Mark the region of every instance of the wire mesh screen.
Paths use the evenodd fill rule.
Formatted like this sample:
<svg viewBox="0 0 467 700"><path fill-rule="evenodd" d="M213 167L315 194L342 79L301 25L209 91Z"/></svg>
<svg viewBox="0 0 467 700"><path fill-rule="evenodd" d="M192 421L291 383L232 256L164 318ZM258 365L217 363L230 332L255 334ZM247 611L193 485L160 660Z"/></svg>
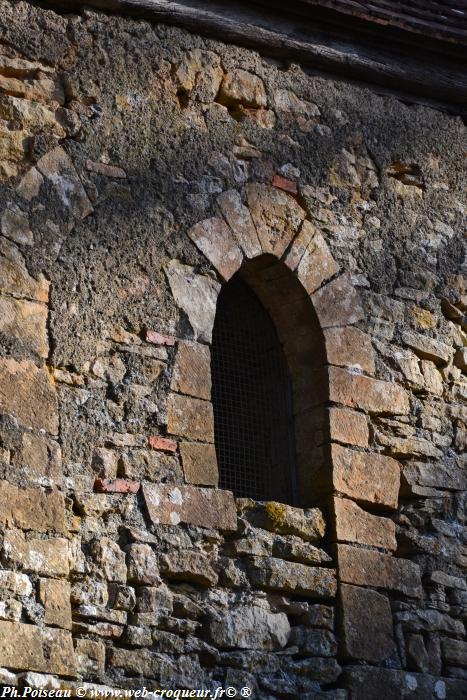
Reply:
<svg viewBox="0 0 467 700"><path fill-rule="evenodd" d="M212 398L214 413L216 450L220 473L220 487L232 490L237 497L248 497L258 500L274 500L291 503L293 498L294 454L292 419L291 390L286 361L272 321L254 293L237 275L223 287L219 296L212 345Z"/></svg>

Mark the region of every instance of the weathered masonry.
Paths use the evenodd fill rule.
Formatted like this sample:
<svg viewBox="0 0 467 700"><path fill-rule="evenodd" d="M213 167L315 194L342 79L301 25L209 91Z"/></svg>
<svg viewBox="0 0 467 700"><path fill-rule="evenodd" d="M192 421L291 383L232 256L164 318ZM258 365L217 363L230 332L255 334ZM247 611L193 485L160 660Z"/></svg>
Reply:
<svg viewBox="0 0 467 700"><path fill-rule="evenodd" d="M289 14L261 3L141 0L47 3L0 0L0 686L58 689L205 689L249 687L258 700L464 700L467 696L467 462L467 349L465 129L467 26L465 2L399 2L397 12L382 0L362 8L344 0L290 3Z"/></svg>

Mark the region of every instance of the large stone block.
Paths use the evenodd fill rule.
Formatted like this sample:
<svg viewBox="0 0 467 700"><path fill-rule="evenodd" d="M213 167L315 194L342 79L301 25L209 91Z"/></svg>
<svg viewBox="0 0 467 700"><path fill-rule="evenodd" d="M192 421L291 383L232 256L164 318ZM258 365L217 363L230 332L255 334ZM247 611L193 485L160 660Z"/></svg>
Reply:
<svg viewBox="0 0 467 700"><path fill-rule="evenodd" d="M365 511L352 501L347 499L335 498L334 503L335 526L336 538L338 542L353 542L395 551L397 547L395 535L395 523L388 518L373 515Z"/></svg>
<svg viewBox="0 0 467 700"><path fill-rule="evenodd" d="M316 541L321 539L325 532L325 521L321 510L317 508L303 509L272 501L264 503L256 503L251 508L248 500L242 516L255 526L273 532L285 535L295 535L306 541Z"/></svg>
<svg viewBox="0 0 467 700"><path fill-rule="evenodd" d="M224 280L229 280L240 267L243 260L243 255L241 250L234 238L230 228L229 228L222 218L213 217L200 222L188 230L189 237L212 264Z"/></svg>
<svg viewBox="0 0 467 700"><path fill-rule="evenodd" d="M365 316L356 290L346 275L341 275L311 295L312 302L319 320L321 328L327 328L335 326L344 326L353 324L360 320Z"/></svg>
<svg viewBox="0 0 467 700"><path fill-rule="evenodd" d="M173 435L186 437L204 442L212 443L214 439L214 422L212 404L208 401L204 401L199 399L177 394L170 394L168 402L168 409L167 428L169 433Z"/></svg>
<svg viewBox="0 0 467 700"><path fill-rule="evenodd" d="M345 668L342 682L350 692L350 698L357 700L415 700L464 700L467 695L467 681L453 678L441 678L427 674L410 673L405 671L359 666Z"/></svg>
<svg viewBox="0 0 467 700"><path fill-rule="evenodd" d="M177 260L173 260L166 266L165 270L172 293L177 304L186 314L195 334L195 338L211 343L212 331L216 310L217 298L220 291L220 284L208 276L196 274L193 268L182 264Z"/></svg>
<svg viewBox="0 0 467 700"><path fill-rule="evenodd" d="M42 628L33 625L0 621L0 666L12 669L18 669L65 676L76 676L71 633L62 629Z"/></svg>
<svg viewBox="0 0 467 700"><path fill-rule="evenodd" d="M308 295L314 292L324 283L339 271L339 265L334 259L322 234L308 221L304 221L300 232L292 245L290 253L288 256L289 264L295 257L299 255L299 250L304 241L305 237L309 239L304 251L296 267L296 274ZM298 251L293 250L296 243Z"/></svg>
<svg viewBox="0 0 467 700"><path fill-rule="evenodd" d="M161 569L167 578L189 582L206 586L215 586L218 580L218 576L212 567L207 556L200 552L188 551L175 551L162 556L161 561Z"/></svg>
<svg viewBox="0 0 467 700"><path fill-rule="evenodd" d="M26 539L24 533L20 530L8 530L4 536L3 549L4 555L7 561L25 571L38 573L47 576L67 576L69 572L69 549L68 540L64 538L34 539Z"/></svg>
<svg viewBox="0 0 467 700"><path fill-rule="evenodd" d="M5 526L41 532L52 531L63 533L67 532L64 497L62 493L55 491L47 493L39 489L21 489L4 481L0 481L0 523Z"/></svg>
<svg viewBox="0 0 467 700"><path fill-rule="evenodd" d="M452 347L430 337L426 335L405 331L402 335L402 340L408 347L412 348L419 357L425 360L430 360L436 364L447 364L453 353Z"/></svg>
<svg viewBox="0 0 467 700"><path fill-rule="evenodd" d="M337 407L333 407L329 409L329 424L330 440L360 447L368 447L369 435L368 420L365 414L359 412Z"/></svg>
<svg viewBox="0 0 467 700"><path fill-rule="evenodd" d="M175 525L181 522L208 528L218 528L224 530L237 530L237 518L234 498L230 491L215 489L198 488L191 486L178 486L167 484L143 485L143 492L145 501L151 520L156 524L170 524Z"/></svg>
<svg viewBox="0 0 467 700"><path fill-rule="evenodd" d="M331 445L332 477L334 488L339 492L362 503L375 504L396 508L398 503L398 498L400 483L400 467L398 462L392 458L375 453L360 452L338 445Z"/></svg>
<svg viewBox="0 0 467 700"><path fill-rule="evenodd" d="M381 413L406 415L409 411L409 400L407 392L401 387L396 384L371 378L357 374L353 374L343 369L336 367L329 367L328 371L329 391L329 400L347 406L362 409L375 414Z"/></svg>
<svg viewBox="0 0 467 700"><path fill-rule="evenodd" d="M359 329L351 326L340 328L338 327L325 329L324 334L327 360L329 364L351 368L369 374L373 374L375 370L373 351L370 337Z"/></svg>
<svg viewBox="0 0 467 700"><path fill-rule="evenodd" d="M392 615L389 600L386 596L371 590L342 583L339 589L342 615L342 642L344 655L349 658L372 663L379 663L395 655L396 649L393 633Z"/></svg>
<svg viewBox="0 0 467 700"><path fill-rule="evenodd" d="M272 187L257 183L247 184L247 197L251 215L256 228L263 252L272 254L281 257L298 230L305 217L305 212L291 196Z"/></svg>
<svg viewBox="0 0 467 700"><path fill-rule="evenodd" d="M72 624L70 595L70 585L67 581L63 581L52 579L41 579L39 583L39 600L44 607L44 621L46 625L60 627L66 629L71 629Z"/></svg>
<svg viewBox="0 0 467 700"><path fill-rule="evenodd" d="M420 569L418 565L405 559L401 559L374 551L342 544L337 547L339 577L342 582L363 586L367 586L400 592L410 597L421 598L422 592Z"/></svg>
<svg viewBox="0 0 467 700"><path fill-rule="evenodd" d="M19 362L11 358L0 358L0 413L9 413L15 416L21 425L38 429L43 429L55 435L58 431L58 416L56 392L50 376L45 368L39 368L32 361L24 360Z"/></svg>
<svg viewBox="0 0 467 700"><path fill-rule="evenodd" d="M248 208L243 203L240 195L237 190L228 190L219 195L216 201L222 213L230 227L235 238L247 257L252 258L260 255L262 251L260 242Z"/></svg>
<svg viewBox="0 0 467 700"><path fill-rule="evenodd" d="M211 359L210 350L208 346L198 343L180 341L178 346L175 364L171 384L172 391L206 400L211 400Z"/></svg>
<svg viewBox="0 0 467 700"><path fill-rule="evenodd" d="M206 623L206 632L211 642L217 647L223 649L241 649L278 650L286 646L290 633L290 626L287 617L284 613L273 613L254 605L249 606L245 605L222 611L217 617L209 617Z"/></svg>
<svg viewBox="0 0 467 700"><path fill-rule="evenodd" d="M288 562L272 557L252 557L248 564L249 577L254 586L271 590L280 591L311 598L327 598L335 596L337 587L334 570L308 566L294 562Z"/></svg>
<svg viewBox="0 0 467 700"><path fill-rule="evenodd" d="M181 442L180 448L183 470L187 483L198 485L211 486L217 486L219 481L219 474L215 446L212 444L208 444L185 442Z"/></svg>
<svg viewBox="0 0 467 700"><path fill-rule="evenodd" d="M0 296L0 332L19 340L23 344L27 345L41 357L47 357L49 349L47 329L47 318L48 312L47 307L41 304L24 300L15 299L11 297Z"/></svg>

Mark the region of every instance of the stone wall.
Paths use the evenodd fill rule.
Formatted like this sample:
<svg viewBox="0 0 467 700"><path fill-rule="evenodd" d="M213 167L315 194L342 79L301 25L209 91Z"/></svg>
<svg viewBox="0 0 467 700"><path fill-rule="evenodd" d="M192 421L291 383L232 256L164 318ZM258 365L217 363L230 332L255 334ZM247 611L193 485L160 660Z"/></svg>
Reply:
<svg viewBox="0 0 467 700"><path fill-rule="evenodd" d="M250 686L256 698L414 698L462 699L467 696L466 585L466 308L464 126L458 118L400 101L175 28L91 12L61 16L24 2L0 0L0 473L0 685L206 688ZM219 290L237 271L252 287L274 320L292 375L300 507L238 499L219 488L213 426L209 348Z"/></svg>

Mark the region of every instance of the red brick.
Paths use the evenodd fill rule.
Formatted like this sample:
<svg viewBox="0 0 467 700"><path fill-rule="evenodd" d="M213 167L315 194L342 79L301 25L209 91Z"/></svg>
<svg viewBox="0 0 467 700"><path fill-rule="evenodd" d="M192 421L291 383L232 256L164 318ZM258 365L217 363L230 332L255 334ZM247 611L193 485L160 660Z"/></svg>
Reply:
<svg viewBox="0 0 467 700"><path fill-rule="evenodd" d="M277 174L275 174L272 179L272 185L277 188L283 190L292 194L297 194L298 190L297 183L291 180L281 176Z"/></svg>
<svg viewBox="0 0 467 700"><path fill-rule="evenodd" d="M158 345L173 346L175 345L175 340L173 337L159 333L159 332L147 329L146 328L145 335L145 340L150 343Z"/></svg>
<svg viewBox="0 0 467 700"><path fill-rule="evenodd" d="M148 444L152 449L167 452L176 452L177 448L177 442L173 440L167 438L156 436L150 436L148 439Z"/></svg>
<svg viewBox="0 0 467 700"><path fill-rule="evenodd" d="M140 482L123 479L110 480L97 478L95 481L94 486L94 491L101 493L135 493L139 491L140 487Z"/></svg>

